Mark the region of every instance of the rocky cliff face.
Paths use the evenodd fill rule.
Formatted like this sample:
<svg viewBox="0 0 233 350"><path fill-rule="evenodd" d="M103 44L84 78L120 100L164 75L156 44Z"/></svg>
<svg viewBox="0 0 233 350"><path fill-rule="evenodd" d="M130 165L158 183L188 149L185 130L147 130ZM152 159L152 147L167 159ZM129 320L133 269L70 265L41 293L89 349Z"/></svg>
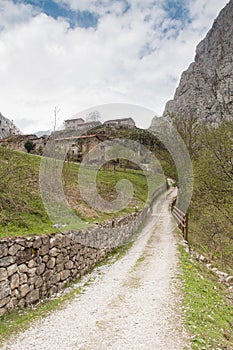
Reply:
<svg viewBox="0 0 233 350"><path fill-rule="evenodd" d="M0 139L2 139L13 134L18 134L19 132L19 130L17 129L13 123L13 122L6 118L0 113Z"/></svg>
<svg viewBox="0 0 233 350"><path fill-rule="evenodd" d="M195 116L210 121L216 122L224 118L233 119L233 27L233 0L231 0L220 13L214 23L213 26L204 39L199 44L196 49L196 53L195 62L191 63L188 69L182 74L181 79L173 100L167 102L164 113L164 116L171 112L178 116L191 117Z"/></svg>

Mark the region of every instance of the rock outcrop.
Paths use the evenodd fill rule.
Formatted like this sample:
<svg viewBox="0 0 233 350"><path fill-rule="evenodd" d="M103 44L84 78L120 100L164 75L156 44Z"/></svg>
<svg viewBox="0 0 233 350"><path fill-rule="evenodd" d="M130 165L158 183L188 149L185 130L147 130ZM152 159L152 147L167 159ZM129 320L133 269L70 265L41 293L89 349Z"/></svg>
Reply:
<svg viewBox="0 0 233 350"><path fill-rule="evenodd" d="M13 122L6 118L0 113L0 139L2 139L8 136L16 134L19 134L19 131L13 123Z"/></svg>
<svg viewBox="0 0 233 350"><path fill-rule="evenodd" d="M224 118L229 119L233 119L233 26L233 0L231 0L220 13L214 23L211 29L206 36L199 44L196 49L196 53L195 62L191 63L189 67L182 75L173 100L167 102L164 113L164 117L169 112L173 113L179 117L185 117L189 118L195 116L199 118L213 122L217 122Z"/></svg>

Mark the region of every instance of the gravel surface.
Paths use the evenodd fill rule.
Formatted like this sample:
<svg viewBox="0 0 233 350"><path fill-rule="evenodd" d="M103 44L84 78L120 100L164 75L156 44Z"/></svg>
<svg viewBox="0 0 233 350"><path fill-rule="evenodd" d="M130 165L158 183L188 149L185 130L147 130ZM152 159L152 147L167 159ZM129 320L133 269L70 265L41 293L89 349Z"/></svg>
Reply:
<svg viewBox="0 0 233 350"><path fill-rule="evenodd" d="M177 277L179 272L177 248L177 240L174 232L174 228L168 208L169 203L174 195L172 191L165 197L161 197L154 206L152 216L140 236L126 255L112 265L104 266L94 282L88 286L85 292L72 301L62 310L53 312L46 318L39 321L26 331L0 349L11 350L69 350L73 349L84 350L103 350L108 349L121 350L134 349L167 350L190 349L188 336L182 323L181 313L182 301L179 289L180 283Z"/></svg>

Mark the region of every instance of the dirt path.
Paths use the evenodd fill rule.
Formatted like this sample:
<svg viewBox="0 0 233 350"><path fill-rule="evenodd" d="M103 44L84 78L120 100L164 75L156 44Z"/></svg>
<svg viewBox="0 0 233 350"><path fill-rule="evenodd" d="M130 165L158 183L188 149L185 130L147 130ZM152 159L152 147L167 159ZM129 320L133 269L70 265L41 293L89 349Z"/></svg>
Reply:
<svg viewBox="0 0 233 350"><path fill-rule="evenodd" d="M174 227L168 210L168 206L174 193L170 193L166 198L160 198L154 207L151 218L138 240L123 258L110 266L105 266L103 270L94 283L87 288L86 292L73 301L63 310L55 312L22 334L10 344L6 345L1 349L24 350L69 350L73 349L84 350L106 350L110 349L119 350L135 349L164 350L189 349L188 337L181 322L181 298L179 294L177 244L173 231Z"/></svg>

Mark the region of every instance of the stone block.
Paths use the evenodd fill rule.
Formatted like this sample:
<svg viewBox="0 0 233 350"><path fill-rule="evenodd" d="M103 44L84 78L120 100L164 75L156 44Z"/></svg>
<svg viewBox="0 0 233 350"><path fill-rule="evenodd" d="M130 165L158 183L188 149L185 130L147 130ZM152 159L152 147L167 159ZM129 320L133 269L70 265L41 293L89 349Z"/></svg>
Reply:
<svg viewBox="0 0 233 350"><path fill-rule="evenodd" d="M62 263L58 264L57 264L55 268L55 269L57 272L61 272L64 268L64 264Z"/></svg>
<svg viewBox="0 0 233 350"><path fill-rule="evenodd" d="M61 250L61 254L62 252L63 256L68 256L66 255L70 254L70 249L68 249L69 247L65 248L62 248ZM68 252L69 250L69 254Z"/></svg>
<svg viewBox="0 0 233 350"><path fill-rule="evenodd" d="M12 275L10 281L10 286L11 290L13 290L19 287L19 276L16 272L16 274Z"/></svg>
<svg viewBox="0 0 233 350"><path fill-rule="evenodd" d="M62 243L61 241L62 245L62 247L69 247L71 243L71 241L70 237L66 236L63 236L62 241L61 239Z"/></svg>
<svg viewBox="0 0 233 350"><path fill-rule="evenodd" d="M8 278L9 277L15 273L16 273L18 269L17 268L17 264L14 264L7 267Z"/></svg>
<svg viewBox="0 0 233 350"><path fill-rule="evenodd" d="M58 236L53 236L55 237L51 237L50 240L50 246L51 248L56 247L60 248L61 246L61 238Z"/></svg>
<svg viewBox="0 0 233 350"><path fill-rule="evenodd" d="M26 304L29 305L37 302L38 300L39 302L39 290L37 289L35 289L31 291L27 294L26 299Z"/></svg>
<svg viewBox="0 0 233 350"><path fill-rule="evenodd" d="M27 283L30 285L34 285L38 277L38 276L35 275L29 278Z"/></svg>
<svg viewBox="0 0 233 350"><path fill-rule="evenodd" d="M46 265L44 264L46 263L41 263L36 269L36 274L38 275L42 275L44 273Z"/></svg>
<svg viewBox="0 0 233 350"><path fill-rule="evenodd" d="M33 259L28 262L28 266L29 268L33 268L33 267L37 266L37 262Z"/></svg>
<svg viewBox="0 0 233 350"><path fill-rule="evenodd" d="M0 299L4 298L10 295L11 293L10 284L9 286L9 282L7 279L6 281L0 282Z"/></svg>
<svg viewBox="0 0 233 350"><path fill-rule="evenodd" d="M12 310L14 308L17 301L17 299L15 298L11 298L9 302L6 306L6 307L8 311L8 312Z"/></svg>
<svg viewBox="0 0 233 350"><path fill-rule="evenodd" d="M50 281L51 276L53 275L53 271L52 270L48 270L44 272L46 273L43 274L43 280L47 282Z"/></svg>
<svg viewBox="0 0 233 350"><path fill-rule="evenodd" d="M10 300L10 296L6 297L2 299L0 299L0 308L1 308L7 304L8 304Z"/></svg>
<svg viewBox="0 0 233 350"><path fill-rule="evenodd" d="M40 288L43 284L43 280L41 276L39 276L35 282L35 288Z"/></svg>
<svg viewBox="0 0 233 350"><path fill-rule="evenodd" d="M20 264L22 265L18 265L18 271L21 273L25 273L27 271L27 267L26 264Z"/></svg>
<svg viewBox="0 0 233 350"><path fill-rule="evenodd" d="M0 258L4 257L8 255L8 247L6 243L1 243L0 241Z"/></svg>
<svg viewBox="0 0 233 350"><path fill-rule="evenodd" d="M59 264L63 262L64 261L64 257L63 254L60 253L56 258L56 264Z"/></svg>
<svg viewBox="0 0 233 350"><path fill-rule="evenodd" d="M39 255L44 256L44 255L48 255L50 249L50 245L48 244L42 244L42 245L39 250Z"/></svg>
<svg viewBox="0 0 233 350"><path fill-rule="evenodd" d="M31 277L35 276L37 269L36 267L32 268L31 268L27 270L27 274L30 278Z"/></svg>
<svg viewBox="0 0 233 350"><path fill-rule="evenodd" d="M70 271L68 270L63 270L62 272L61 270L60 278L61 276L61 281L66 280L70 275Z"/></svg>
<svg viewBox="0 0 233 350"><path fill-rule="evenodd" d="M53 257L51 257L49 261L47 263L47 268L52 269L53 269L56 263L56 259Z"/></svg>
<svg viewBox="0 0 233 350"><path fill-rule="evenodd" d="M19 276L19 284L21 285L27 283L28 279L27 275L24 273L20 273Z"/></svg>
<svg viewBox="0 0 233 350"><path fill-rule="evenodd" d="M11 256L8 256L0 258L0 267L6 267L15 263L15 257Z"/></svg>
<svg viewBox="0 0 233 350"><path fill-rule="evenodd" d="M24 308L25 306L25 299L21 299L20 301L19 299L18 306L20 308Z"/></svg>
<svg viewBox="0 0 233 350"><path fill-rule="evenodd" d="M42 243L42 241L40 237L36 237L34 240L33 244L33 248L35 249L39 249L41 247Z"/></svg>
<svg viewBox="0 0 233 350"><path fill-rule="evenodd" d="M50 246L50 240L49 236L45 235L44 235L40 238L42 239L42 243L43 245L47 245Z"/></svg>
<svg viewBox="0 0 233 350"><path fill-rule="evenodd" d="M0 268L0 282L6 280L7 276L7 272L6 268Z"/></svg>
<svg viewBox="0 0 233 350"><path fill-rule="evenodd" d="M61 278L60 273L58 273L56 274L51 276L50 280L51 282L51 284L57 284L60 280Z"/></svg>
<svg viewBox="0 0 233 350"><path fill-rule="evenodd" d="M31 248L26 248L22 251L19 251L16 255L16 263L18 264L22 264L31 260L35 255L35 251Z"/></svg>
<svg viewBox="0 0 233 350"><path fill-rule="evenodd" d="M58 291L58 287L57 286L53 286L49 289L49 293L48 293L50 297Z"/></svg>
<svg viewBox="0 0 233 350"><path fill-rule="evenodd" d="M60 252L60 251L57 247L53 247L49 252L49 255L52 257L56 257Z"/></svg>
<svg viewBox="0 0 233 350"><path fill-rule="evenodd" d="M25 285L21 285L19 288L19 290L22 298L23 297L28 293L29 293L30 289L28 285L27 284L23 284Z"/></svg>
<svg viewBox="0 0 233 350"><path fill-rule="evenodd" d="M72 269L74 265L74 263L70 260L66 262L65 265L65 269Z"/></svg>
<svg viewBox="0 0 233 350"><path fill-rule="evenodd" d="M17 244L13 244L9 249L9 254L12 255L16 255L17 252L22 249L22 246Z"/></svg>
<svg viewBox="0 0 233 350"><path fill-rule="evenodd" d="M20 298L20 291L19 293L18 289L16 289L12 292L12 296L18 299Z"/></svg>
<svg viewBox="0 0 233 350"><path fill-rule="evenodd" d="M47 255L43 256L43 262L46 263L48 262L49 258L49 257L50 256Z"/></svg>

